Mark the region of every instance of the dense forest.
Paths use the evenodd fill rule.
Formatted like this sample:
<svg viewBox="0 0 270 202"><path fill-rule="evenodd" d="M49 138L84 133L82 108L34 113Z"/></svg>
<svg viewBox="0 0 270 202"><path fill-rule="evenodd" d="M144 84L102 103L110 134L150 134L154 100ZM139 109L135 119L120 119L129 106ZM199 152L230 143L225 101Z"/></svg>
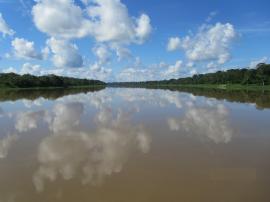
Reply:
<svg viewBox="0 0 270 202"><path fill-rule="evenodd" d="M215 73L199 74L195 75L192 77L175 79L159 81L132 82L111 83L108 85L115 86L146 86L153 85L151 86L168 85L184 85L188 84L192 85L203 84L229 84L254 85L258 85L262 86L266 85L270 85L270 65L262 63L257 65L255 69L246 68L242 69L232 69L225 71L219 71Z"/></svg>
<svg viewBox="0 0 270 202"><path fill-rule="evenodd" d="M0 73L0 87L5 88L33 88L60 87L66 87L87 86L91 86L106 85L105 83L97 80L80 79L67 77L63 77L54 75L40 76L35 76L27 74L23 75L19 75L14 73L5 73L7 74L2 73L1 75Z"/></svg>
<svg viewBox="0 0 270 202"><path fill-rule="evenodd" d="M253 69L248 68L238 69L232 69L225 71L219 71L215 73L197 74L192 77L158 81L129 82L122 82L108 83L109 86L130 87L156 86L177 85L194 85L203 84L216 85L214 84L223 85L234 84L263 86L270 85L270 64L261 63L257 65L257 67ZM104 86L107 84L98 80L79 79L77 78L64 77L53 75L39 76L35 76L27 74L23 75L19 75L14 73L2 73L0 76L0 88L36 88L59 87L65 87L88 86Z"/></svg>

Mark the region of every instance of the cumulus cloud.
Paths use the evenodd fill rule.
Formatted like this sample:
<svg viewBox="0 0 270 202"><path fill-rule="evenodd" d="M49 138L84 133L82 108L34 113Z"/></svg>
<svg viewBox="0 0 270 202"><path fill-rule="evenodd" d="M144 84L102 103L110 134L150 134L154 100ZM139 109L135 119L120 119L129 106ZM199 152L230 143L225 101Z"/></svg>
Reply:
<svg viewBox="0 0 270 202"><path fill-rule="evenodd" d="M256 68L258 64L262 63L266 63L269 59L268 57L264 57L258 60L252 61L249 66L249 68Z"/></svg>
<svg viewBox="0 0 270 202"><path fill-rule="evenodd" d="M111 77L112 69L104 67L102 64L96 63L92 65L91 64L89 72L89 76L94 79L103 80L103 81L109 79L110 75Z"/></svg>
<svg viewBox="0 0 270 202"><path fill-rule="evenodd" d="M177 60L174 64L169 64L162 62L158 64L154 64L147 66L142 65L144 64L139 64L139 67L136 61L134 65L130 67L128 67L120 71L116 77L118 81L142 81L171 79L175 78L176 79L182 77L189 76L196 72L188 66L189 65L185 63L181 60Z"/></svg>
<svg viewBox="0 0 270 202"><path fill-rule="evenodd" d="M70 0L37 0L35 4L32 9L33 20L37 28L41 31L48 34L49 36L65 38L80 38L85 36L89 34L89 30L93 30L91 23L83 17L83 12L80 7L74 4L74 1Z"/></svg>
<svg viewBox="0 0 270 202"><path fill-rule="evenodd" d="M142 14L138 20L137 18L137 26L135 30L136 32L136 34L139 40L139 43L143 43L148 37L150 34L152 30L150 17L148 15L144 14Z"/></svg>
<svg viewBox="0 0 270 202"><path fill-rule="evenodd" d="M114 42L127 44L133 42L138 43L142 42L150 35L151 29L150 18L145 14L143 14L138 18L134 20L133 18L129 16L128 10L126 6L119 0L94 0L95 5L89 6L88 11L89 16L93 19L99 19L94 21L92 19L91 23L94 29L92 34L96 39L97 41L106 42Z"/></svg>
<svg viewBox="0 0 270 202"><path fill-rule="evenodd" d="M173 37L169 38L169 40L167 46L167 50L170 51L174 51L180 49L181 49L181 39L178 37Z"/></svg>
<svg viewBox="0 0 270 202"><path fill-rule="evenodd" d="M118 44L115 43L111 45L111 47L115 52L117 56L119 62L120 61L124 59L131 59L133 57L131 51L129 49Z"/></svg>
<svg viewBox="0 0 270 202"><path fill-rule="evenodd" d="M112 69L105 67L101 64L97 63L93 63L95 64L92 64L88 67L79 68L75 68L61 69L63 71L47 70L43 71L49 73L47 72L53 73L57 75L59 75L71 77L82 78L95 79L99 80L106 81L110 80L112 76Z"/></svg>
<svg viewBox="0 0 270 202"><path fill-rule="evenodd" d="M0 13L0 31L3 35L4 36L9 35L11 36L15 34L15 31L10 28L7 24L2 15L2 13Z"/></svg>
<svg viewBox="0 0 270 202"><path fill-rule="evenodd" d="M165 72L161 73L165 76L165 78L171 77L169 78L179 78L180 74L180 70L183 64L183 61L179 60L180 61L175 61L177 62L173 65L170 65Z"/></svg>
<svg viewBox="0 0 270 202"><path fill-rule="evenodd" d="M108 62L109 61L111 56L109 48L105 45L104 44L100 44L96 46L92 49L94 53L97 57L100 64L104 64Z"/></svg>
<svg viewBox="0 0 270 202"><path fill-rule="evenodd" d="M36 59L40 60L43 59L43 55L35 50L34 43L34 42L26 40L27 39L21 38L15 38L11 43L14 50L15 56L20 57L18 58L31 59Z"/></svg>
<svg viewBox="0 0 270 202"><path fill-rule="evenodd" d="M85 5L85 10L76 5L73 0L38 0L36 5L33 7L32 12L35 24L38 29L54 37L73 38L79 38L87 36L92 36L99 42L112 42L124 44L135 43L141 43L148 37L151 32L150 18L145 14L143 14L137 18L130 17L126 6L119 0L94 0L91 2L87 1L83 1ZM84 11L86 11L86 15Z"/></svg>
<svg viewBox="0 0 270 202"><path fill-rule="evenodd" d="M201 26L196 34L192 36L192 34L182 38L170 38L168 46L168 50L176 50L180 48L184 51L188 60L192 62L210 61L214 61L218 64L223 64L229 60L231 56L230 53L230 47L233 41L237 36L236 32L233 25L229 23L224 24L220 23L216 23L215 25L207 25L205 24Z"/></svg>
<svg viewBox="0 0 270 202"><path fill-rule="evenodd" d="M44 75L48 74L53 73L48 70L43 69L40 65L28 63L24 63L21 68L22 69L16 69L12 67L7 68L3 69L2 70L3 73L14 73L23 75L26 74L30 74L38 76L43 75Z"/></svg>
<svg viewBox="0 0 270 202"><path fill-rule="evenodd" d="M12 67L6 68L1 70L0 72L6 73L10 73L11 72L23 75L24 74L30 74L38 76L53 74L55 75L62 76L81 78L84 79L84 78L91 79L95 79L99 80L106 81L112 80L112 69L105 67L101 64L99 63L95 63L89 66L90 67L72 68L56 68L58 69L52 68L45 68L37 64L26 63L25 62L20 69L16 69Z"/></svg>
<svg viewBox="0 0 270 202"><path fill-rule="evenodd" d="M47 40L47 45L48 47L51 51L53 53L52 60L55 66L59 68L72 67L82 67L83 65L83 61L82 57L79 53L78 51L78 47L76 45L69 42L68 41L54 38L49 38L51 39Z"/></svg>
<svg viewBox="0 0 270 202"><path fill-rule="evenodd" d="M133 43L138 44L144 43L148 38L152 31L151 20L147 14L143 13L137 17L130 16L126 5L121 2L121 0L94 0L90 1L86 0L80 1L84 4L79 6L74 0L37 0L32 9L33 20L37 28L51 37L48 41L48 48L43 51L43 55L49 55L49 51L53 52L52 61L56 67L80 67L84 64L82 58L78 53L77 47L73 44L69 43L71 39L89 37L93 37L98 45L92 49L98 60L97 62L91 65L90 70L97 78L97 70L104 78L104 73L108 74L110 69L104 67L111 57L111 52L115 52L118 59L119 60L125 59L133 57L127 46Z"/></svg>
<svg viewBox="0 0 270 202"><path fill-rule="evenodd" d="M39 75L41 75L42 69L40 65L37 65L29 63L25 63L25 65L24 63L19 73L23 75L24 74Z"/></svg>

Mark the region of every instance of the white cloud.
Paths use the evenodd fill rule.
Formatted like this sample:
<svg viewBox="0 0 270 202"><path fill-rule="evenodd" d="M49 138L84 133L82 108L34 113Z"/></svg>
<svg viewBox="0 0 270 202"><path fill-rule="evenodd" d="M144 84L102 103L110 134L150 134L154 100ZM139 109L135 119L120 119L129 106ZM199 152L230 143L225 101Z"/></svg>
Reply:
<svg viewBox="0 0 270 202"><path fill-rule="evenodd" d="M160 63L147 66L140 64L140 66L136 65L136 60L134 65L130 67L128 67L120 71L116 77L117 81L142 81L157 80L174 79L172 78L178 79L178 78L190 76L198 72L193 69L189 69L191 64L187 63L187 64L180 60L179 60L172 64L167 64L163 62Z"/></svg>
<svg viewBox="0 0 270 202"><path fill-rule="evenodd" d="M37 0L36 6L35 4L32 9L33 20L37 28L41 31L49 35L54 37L71 38L79 38L84 37L89 34L89 30L93 30L92 26L88 20L84 19L83 12L80 7L74 4L72 0Z"/></svg>
<svg viewBox="0 0 270 202"><path fill-rule="evenodd" d="M143 43L148 37L151 33L152 30L150 17L148 15L144 14L142 14L138 20L137 18L137 26L135 30L136 31L136 35L138 38L140 43Z"/></svg>
<svg viewBox="0 0 270 202"><path fill-rule="evenodd" d="M69 42L65 40L62 40L54 38L49 38L51 39L47 40L47 44L49 48L53 54L52 60L55 66L60 68L71 67L82 67L83 65L83 61L82 56L78 53L78 49L76 45Z"/></svg>
<svg viewBox="0 0 270 202"><path fill-rule="evenodd" d="M92 49L92 50L97 57L99 61L100 64L104 64L108 62L109 61L111 56L109 48L105 45L101 44L96 46Z"/></svg>
<svg viewBox="0 0 270 202"><path fill-rule="evenodd" d="M89 77L93 78L91 79L96 79L100 80L105 81L111 76L112 71L113 70L109 68L105 68L105 67L101 65L103 64L96 63L90 66L89 74Z"/></svg>
<svg viewBox="0 0 270 202"><path fill-rule="evenodd" d="M58 74L56 75L67 76L71 77L82 78L95 79L105 81L111 80L112 73L112 69L108 68L105 67L98 63L93 63L95 64L90 65L90 67L77 68L73 68L61 69L65 71L57 72L50 71L53 73Z"/></svg>
<svg viewBox="0 0 270 202"><path fill-rule="evenodd" d="M183 63L183 61L179 61L181 60L177 61L176 62L174 65L170 65L167 69L163 74L165 77L166 78L170 77L171 78L179 78L180 76L180 71L182 67Z"/></svg>
<svg viewBox="0 0 270 202"><path fill-rule="evenodd" d="M14 67L10 67L2 70L3 73L14 73L23 75L24 74L28 74L40 76L41 75L50 73L49 71L42 69L42 67L40 65L28 63L24 63L21 68L22 69L15 69Z"/></svg>
<svg viewBox="0 0 270 202"><path fill-rule="evenodd" d="M146 14L142 14L139 18L130 17L126 6L119 0L102 0L84 1L86 9L84 11L71 0L38 0L36 5L33 7L32 12L35 24L38 29L54 37L73 38L79 38L87 36L92 36L99 42L111 42L123 44L136 43L141 43L146 40L151 32L150 18Z"/></svg>
<svg viewBox="0 0 270 202"><path fill-rule="evenodd" d="M9 27L4 19L2 15L2 13L0 13L0 31L3 35L4 36L9 35L11 36L15 34L15 31L10 28Z"/></svg>
<svg viewBox="0 0 270 202"><path fill-rule="evenodd" d="M36 59L40 60L44 58L43 57L41 53L39 53L35 50L34 43L34 42L26 40L27 39L21 38L15 38L11 43L14 50L15 55L20 58L29 59Z"/></svg>
<svg viewBox="0 0 270 202"><path fill-rule="evenodd" d="M128 10L126 6L119 0L94 0L95 5L89 6L88 11L89 16L93 19L98 19L94 21L92 19L91 23L94 29L92 34L96 39L97 41L104 42L114 42L122 44L128 44L132 42L139 43L143 42L150 34L151 30L150 18L146 14L142 14L139 18L133 18L129 16Z"/></svg>
<svg viewBox="0 0 270 202"><path fill-rule="evenodd" d="M142 81L151 80L155 80L155 70L150 68L140 68L142 69L136 68L132 68L132 67L130 68L126 68L121 71L117 76L117 80L120 81Z"/></svg>
<svg viewBox="0 0 270 202"><path fill-rule="evenodd" d="M41 75L41 73L42 69L40 65L35 65L30 63L27 63L23 64L23 65L19 73L22 74L26 74L37 75Z"/></svg>
<svg viewBox="0 0 270 202"><path fill-rule="evenodd" d="M268 57L264 57L258 60L252 61L249 66L249 68L256 68L258 64L262 63L266 63L269 59Z"/></svg>
<svg viewBox="0 0 270 202"><path fill-rule="evenodd" d="M104 64L108 62L111 56L111 51L114 51L119 60L125 59L133 57L127 46L133 43L137 44L141 44L145 42L151 33L152 29L150 17L144 13L137 17L130 16L127 7L119 0L81 0L83 6L78 6L74 0L36 0L36 3L32 9L33 20L37 28L51 37L48 43L48 46L54 55L52 61L56 67L81 67L83 62L81 57L77 52L77 47L67 41L71 40L69 39L88 37L93 37L96 41L98 45L92 49L98 60L99 66L104 66ZM48 49L43 49L43 55L48 55ZM54 47L52 43L58 43Z"/></svg>
<svg viewBox="0 0 270 202"><path fill-rule="evenodd" d="M170 51L174 51L180 49L181 49L181 41L179 37L173 37L169 38L169 40L167 46L167 50Z"/></svg>
<svg viewBox="0 0 270 202"><path fill-rule="evenodd" d="M44 68L37 64L26 63L22 65L21 69L16 69L12 67L6 68L7 69L2 69L1 72L5 73L9 73L11 72L19 74L30 74L38 76L52 74L60 76L64 76L71 77L80 78L95 79L105 81L112 81L112 69L104 67L102 64L96 63L95 63L89 67L73 68L56 68L58 69L52 68Z"/></svg>
<svg viewBox="0 0 270 202"><path fill-rule="evenodd" d="M181 39L180 38L176 38L170 41L169 45L171 45L170 50L175 50L180 47L184 50L185 53L188 60L192 62L210 61L214 61L219 64L223 64L229 60L231 55L230 54L230 47L233 41L237 36L237 34L232 24L228 23L224 24L218 23L213 26L209 25L202 25L199 30L195 35L189 35Z"/></svg>
<svg viewBox="0 0 270 202"><path fill-rule="evenodd" d="M119 61L120 61L124 59L130 59L132 58L132 54L130 50L127 48L122 46L115 43L114 42L111 46L112 49L115 50L118 60Z"/></svg>

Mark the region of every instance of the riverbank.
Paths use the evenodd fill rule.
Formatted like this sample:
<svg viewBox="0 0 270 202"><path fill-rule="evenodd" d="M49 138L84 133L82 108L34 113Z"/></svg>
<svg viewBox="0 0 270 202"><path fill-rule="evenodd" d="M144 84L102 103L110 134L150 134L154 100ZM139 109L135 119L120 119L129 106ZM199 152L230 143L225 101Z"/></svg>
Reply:
<svg viewBox="0 0 270 202"><path fill-rule="evenodd" d="M140 84L142 85L138 84L131 85L133 84L128 85L122 84L124 85L115 85L111 84L113 85L109 85L109 87L116 87L139 88L147 88L166 89L176 88L174 89L188 88L207 89L211 89L230 90L237 90L256 91L270 91L270 85L261 86L259 85L251 85L231 84L227 84L229 85L223 84Z"/></svg>

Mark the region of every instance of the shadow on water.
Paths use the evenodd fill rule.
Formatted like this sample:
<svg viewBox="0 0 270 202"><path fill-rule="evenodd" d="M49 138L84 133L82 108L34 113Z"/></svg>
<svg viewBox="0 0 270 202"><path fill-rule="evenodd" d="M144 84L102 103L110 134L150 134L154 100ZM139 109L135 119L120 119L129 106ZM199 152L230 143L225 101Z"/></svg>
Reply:
<svg viewBox="0 0 270 202"><path fill-rule="evenodd" d="M71 95L73 95L83 93L94 92L99 91L105 89L105 87L101 86L97 87L93 87L73 88L61 88L41 89L6 89L0 90L0 102L7 101L14 101L22 99L34 100L42 97L43 98L51 100L54 100L64 96Z"/></svg>
<svg viewBox="0 0 270 202"><path fill-rule="evenodd" d="M151 86L153 87L127 87L130 88L136 88L155 89L166 90L182 92L189 93L195 96L203 96L209 98L214 98L218 100L225 100L231 102L245 103L256 104L257 109L263 109L270 108L270 92L268 91L259 91L235 90L215 89L205 88L183 87L171 87L167 86L159 87L155 87Z"/></svg>

